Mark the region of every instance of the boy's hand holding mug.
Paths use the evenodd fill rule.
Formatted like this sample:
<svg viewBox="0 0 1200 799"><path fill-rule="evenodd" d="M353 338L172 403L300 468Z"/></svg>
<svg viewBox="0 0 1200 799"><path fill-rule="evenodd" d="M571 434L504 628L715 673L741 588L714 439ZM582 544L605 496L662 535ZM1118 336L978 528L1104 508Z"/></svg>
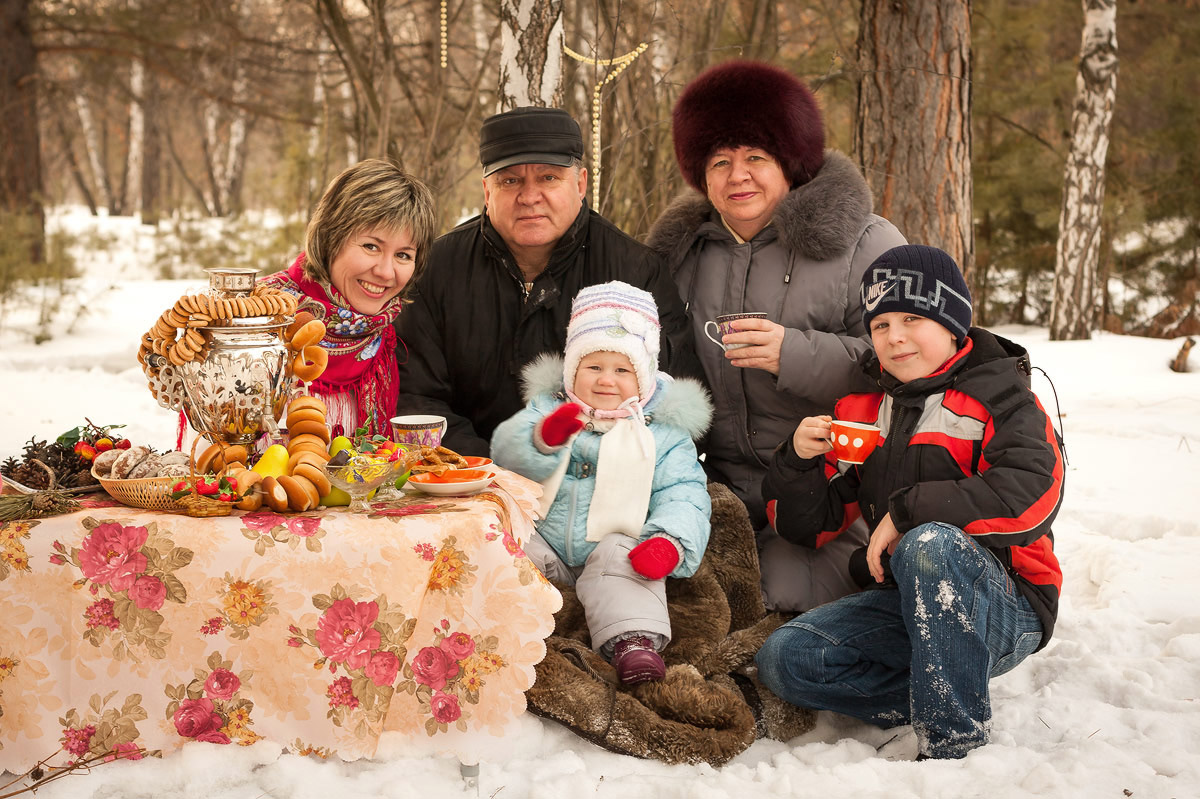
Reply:
<svg viewBox="0 0 1200 799"><path fill-rule="evenodd" d="M802 458L809 458L821 456L833 449L830 440L832 418L829 414L804 418L797 427L792 438L793 447L798 456Z"/></svg>
<svg viewBox="0 0 1200 799"><path fill-rule="evenodd" d="M582 409L577 403L569 402L561 405L545 417L533 435L541 437L542 441L549 447L557 447L563 444L573 435L583 429L585 423L578 416Z"/></svg>

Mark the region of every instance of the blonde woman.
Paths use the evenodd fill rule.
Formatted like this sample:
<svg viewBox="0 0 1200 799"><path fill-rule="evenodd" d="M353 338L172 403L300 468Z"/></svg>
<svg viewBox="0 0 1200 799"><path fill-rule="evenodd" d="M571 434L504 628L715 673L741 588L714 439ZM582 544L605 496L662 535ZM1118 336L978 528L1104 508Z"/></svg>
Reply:
<svg viewBox="0 0 1200 799"><path fill-rule="evenodd" d="M369 423L370 432L386 435L398 394L397 338L393 324L406 301L406 290L423 271L435 228L435 204L430 190L420 181L386 160L369 159L350 166L329 183L307 227L305 249L288 269L267 277L263 280L300 297L300 310L309 312L326 324L328 333L320 345L329 351L328 367L310 389L327 403L329 425L349 432Z"/></svg>

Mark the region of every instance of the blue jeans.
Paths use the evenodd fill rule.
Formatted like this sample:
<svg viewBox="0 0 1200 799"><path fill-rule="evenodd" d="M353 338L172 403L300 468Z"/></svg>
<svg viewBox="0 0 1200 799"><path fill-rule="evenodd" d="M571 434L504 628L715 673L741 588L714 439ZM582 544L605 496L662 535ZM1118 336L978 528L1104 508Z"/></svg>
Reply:
<svg viewBox="0 0 1200 799"><path fill-rule="evenodd" d="M920 754L937 758L958 758L987 742L991 718L988 679L1010 670L1037 648L1044 633L1039 618L994 555L953 526L929 522L903 535L890 562L898 589L865 590L804 613L773 632L756 657L760 680L778 696L797 706L836 711L886 728L911 722L918 737Z"/></svg>

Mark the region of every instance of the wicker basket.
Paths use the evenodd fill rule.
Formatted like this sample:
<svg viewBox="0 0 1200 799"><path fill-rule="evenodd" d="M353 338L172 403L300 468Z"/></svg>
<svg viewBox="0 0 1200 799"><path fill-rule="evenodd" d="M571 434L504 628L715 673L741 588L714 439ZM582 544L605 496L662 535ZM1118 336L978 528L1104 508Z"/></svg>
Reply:
<svg viewBox="0 0 1200 799"><path fill-rule="evenodd" d="M217 500L192 492L175 501L183 508L183 512L192 517L205 518L230 515L235 503Z"/></svg>
<svg viewBox="0 0 1200 799"><path fill-rule="evenodd" d="M135 479L114 479L97 476L93 470L92 474L111 497L124 504L129 506L153 510L178 511L183 509L183 505L171 498L172 486L182 478L176 477L159 477Z"/></svg>

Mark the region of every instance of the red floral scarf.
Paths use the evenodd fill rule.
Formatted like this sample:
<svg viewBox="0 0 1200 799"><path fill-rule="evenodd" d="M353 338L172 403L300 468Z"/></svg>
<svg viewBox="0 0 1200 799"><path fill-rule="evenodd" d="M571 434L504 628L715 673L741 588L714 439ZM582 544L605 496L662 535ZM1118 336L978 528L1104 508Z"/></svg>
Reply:
<svg viewBox="0 0 1200 799"><path fill-rule="evenodd" d="M305 277L303 271L305 256L302 252L289 269L268 276L262 281L300 297L300 308L311 313L326 324L327 332L320 345L329 351L328 367L320 378L311 384L312 391L335 403L341 398L355 398L358 424L369 427L369 434L390 435L389 420L395 409L399 392L396 350L397 338L393 324L403 306L399 296L389 301L378 315L363 315L354 310L332 285L314 282ZM347 417L331 408L331 420Z"/></svg>

